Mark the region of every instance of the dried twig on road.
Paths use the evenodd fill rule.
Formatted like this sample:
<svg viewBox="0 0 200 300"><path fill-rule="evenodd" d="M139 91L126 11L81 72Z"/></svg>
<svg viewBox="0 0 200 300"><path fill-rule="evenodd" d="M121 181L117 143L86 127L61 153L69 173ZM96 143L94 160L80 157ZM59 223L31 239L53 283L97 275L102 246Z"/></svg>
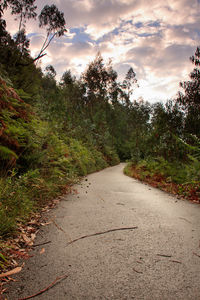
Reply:
<svg viewBox="0 0 200 300"><path fill-rule="evenodd" d="M175 260L170 260L170 262L172 262L182 264L182 262Z"/></svg>
<svg viewBox="0 0 200 300"><path fill-rule="evenodd" d="M134 268L132 268L136 273L143 274L143 272L139 271Z"/></svg>
<svg viewBox="0 0 200 300"><path fill-rule="evenodd" d="M173 256L171 255L159 254L156 255L158 256L165 257L169 258Z"/></svg>
<svg viewBox="0 0 200 300"><path fill-rule="evenodd" d="M101 232L99 232L92 234L82 236L69 242L68 242L67 246L79 240L84 239L89 237L98 236L96 235L101 235L112 232L116 231L129 230L137 229L138 227L136 226L134 227L128 227L120 228L112 229Z"/></svg>
<svg viewBox="0 0 200 300"><path fill-rule="evenodd" d="M38 243L40 244L35 244L31 247L36 247L45 245L51 243L51 241L47 241L48 242Z"/></svg>
<svg viewBox="0 0 200 300"><path fill-rule="evenodd" d="M67 275L65 275L57 278L47 287L35 294L27 297L18 299L19 300L25 300L33 298L39 295L40 295L48 290L54 286L55 286L56 283L58 283L58 280L60 282L69 276Z"/></svg>

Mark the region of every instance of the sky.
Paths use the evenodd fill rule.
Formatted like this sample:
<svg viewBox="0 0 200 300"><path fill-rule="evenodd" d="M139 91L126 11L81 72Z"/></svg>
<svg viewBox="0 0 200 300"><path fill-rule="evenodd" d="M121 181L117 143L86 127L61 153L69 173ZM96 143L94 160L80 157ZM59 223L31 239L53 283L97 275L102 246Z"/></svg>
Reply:
<svg viewBox="0 0 200 300"><path fill-rule="evenodd" d="M47 51L47 55L41 59L40 65L43 69L49 64L53 65L57 73L58 78L67 70L71 70L72 74L78 77L87 67L90 62L94 59L99 50L106 62L112 58L113 68L118 72L118 81L123 81L125 75L130 67L135 71L139 86L134 92L133 97L136 100L141 97L145 100L152 102L161 101L165 101L174 97L180 89L179 82L190 79L188 76L194 67L188 58L194 54L196 48L200 43L200 0L51 0L35 0L38 7L38 13L46 5L55 4L60 11L64 12L68 32L63 37L54 39ZM45 37L45 31L38 27L38 23L32 20L27 22L26 26L26 30L31 43L30 46L32 55L35 56L41 47ZM13 16L11 17L7 11L5 15L7 23L7 29L12 34L16 33L17 24Z"/></svg>

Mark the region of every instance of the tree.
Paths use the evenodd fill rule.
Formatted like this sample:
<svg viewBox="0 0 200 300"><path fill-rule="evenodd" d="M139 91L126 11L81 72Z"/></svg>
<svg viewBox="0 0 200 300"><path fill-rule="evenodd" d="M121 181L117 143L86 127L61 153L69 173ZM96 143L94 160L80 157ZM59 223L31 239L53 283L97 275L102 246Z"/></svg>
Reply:
<svg viewBox="0 0 200 300"><path fill-rule="evenodd" d="M119 84L117 89L118 93L120 96L121 101L124 105L129 106L131 105L130 96L131 96L133 92L135 87L139 87L137 83L136 74L133 70L132 66L128 71L122 84Z"/></svg>
<svg viewBox="0 0 200 300"><path fill-rule="evenodd" d="M0 4L0 37L5 36L6 22L2 18L4 10L9 7L11 10L11 14L17 15L16 20L20 19L19 20L19 26L17 34L15 35L15 39L17 43L18 49L22 52L29 46L29 42L25 34L25 26L26 20L31 18L36 19L37 14L36 11L37 6L34 6L35 0L4 0ZM28 62L21 62L19 63L25 66L35 62L47 54L43 51L45 51L55 36L59 36L58 37L62 36L66 32L64 14L58 10L58 8L54 5L48 6L50 5L45 5L41 12L39 16L39 27L45 27L47 32L46 38L43 44L39 53L35 58Z"/></svg>
<svg viewBox="0 0 200 300"><path fill-rule="evenodd" d="M189 81L180 82L180 86L184 89L184 94L180 92L179 91L179 96L177 100L182 106L186 109L192 106L193 107L197 109L200 109L200 47L197 47L195 54L195 55L190 57L191 62L195 65L195 67L191 73L189 74L191 80Z"/></svg>
<svg viewBox="0 0 200 300"><path fill-rule="evenodd" d="M53 66L52 65L48 65L45 69L47 73L47 76L50 78L55 79L56 75L56 72Z"/></svg>
<svg viewBox="0 0 200 300"><path fill-rule="evenodd" d="M6 21L2 19L4 8L5 10L5 5L7 5L3 2L4 3L0 3L0 37L1 37L3 32L5 32L6 26Z"/></svg>
<svg viewBox="0 0 200 300"><path fill-rule="evenodd" d="M178 97L176 101L181 107L185 112L186 115L185 120L185 132L188 133L194 134L200 137L200 47L197 47L195 54L195 55L190 57L191 62L195 65L195 67L189 76L191 80L182 82L181 81L180 86L184 89L184 93L180 92L179 91Z"/></svg>
<svg viewBox="0 0 200 300"><path fill-rule="evenodd" d="M60 84L61 86L65 86L73 84L75 82L76 78L74 75L73 77L70 70L68 70L64 72L62 76Z"/></svg>
<svg viewBox="0 0 200 300"><path fill-rule="evenodd" d="M177 136L182 138L183 134L183 112L178 105L178 104L171 100L168 100L165 105L159 102L154 104L152 107L151 126L150 147L150 152L153 157L163 157L169 161L174 161L178 160L183 161L186 157L184 152L182 150L182 146L180 149L180 143L177 142Z"/></svg>
<svg viewBox="0 0 200 300"><path fill-rule="evenodd" d="M39 27L44 28L42 27L46 27L46 29L47 33L46 38L38 55L34 60L35 61L47 54L44 53L44 52L50 44L54 37L58 36L59 37L63 36L66 31L65 24L64 13L60 12L57 7L54 4L50 6L46 4L44 8L43 8L39 16Z"/></svg>
<svg viewBox="0 0 200 300"><path fill-rule="evenodd" d="M25 31L25 29L24 28L17 32L17 33L14 37L14 38L16 45L20 51L21 53L20 57L21 57L25 54L28 54L30 52L29 49L30 41L27 37Z"/></svg>
<svg viewBox="0 0 200 300"><path fill-rule="evenodd" d="M25 24L27 19L31 19L31 18L35 19L37 15L36 10L37 6L34 5L35 0L5 0L1 3L0 8L0 15L1 19L0 21L1 25L0 34L0 40L1 44L3 42L5 48L5 43L6 41L6 45L10 47L12 43L12 48L17 48L19 51L15 51L17 49L13 49L14 54L15 58L13 61L14 66L15 64L21 60L22 56L26 56L26 58L29 51L29 41L26 36L25 29ZM2 18L5 9L9 8L8 7L11 9L11 14L16 16L15 20L19 20L19 24L18 31L13 38L14 42L15 43L11 42L11 38L7 32L6 29L6 22ZM13 52L12 55L13 57Z"/></svg>
<svg viewBox="0 0 200 300"><path fill-rule="evenodd" d="M35 4L35 0L7 0L8 5L11 9L11 14L16 16L15 20L19 20L18 32L16 34L14 38L16 42L16 44L19 49L21 53L21 57L26 52L27 54L30 42L27 38L25 30L25 24L27 19L36 19L37 14L36 11L37 7ZM3 1L6 2L5 0Z"/></svg>
<svg viewBox="0 0 200 300"><path fill-rule="evenodd" d="M117 73L113 70L110 60L107 66L104 62L102 57L100 53L98 53L94 61L90 63L86 71L83 73L81 78L87 88L87 93L91 101L98 101L101 99L102 102L108 102L112 92L112 88L113 86L116 82L117 77Z"/></svg>
<svg viewBox="0 0 200 300"><path fill-rule="evenodd" d="M122 87L127 90L127 93L129 99L130 97L133 92L133 88L137 83L136 74L133 69L131 66L127 73L123 82L123 83Z"/></svg>
<svg viewBox="0 0 200 300"><path fill-rule="evenodd" d="M35 4L34 6L35 0L3 0L3 3L2 3L0 8L3 14L3 10L6 9L8 8L6 7L10 7L12 16L13 15L17 15L18 16L14 19L17 20L19 19L19 24L18 31L20 31L22 27L25 27L26 19L32 19L30 18L36 19L37 14L36 11L37 7Z"/></svg>

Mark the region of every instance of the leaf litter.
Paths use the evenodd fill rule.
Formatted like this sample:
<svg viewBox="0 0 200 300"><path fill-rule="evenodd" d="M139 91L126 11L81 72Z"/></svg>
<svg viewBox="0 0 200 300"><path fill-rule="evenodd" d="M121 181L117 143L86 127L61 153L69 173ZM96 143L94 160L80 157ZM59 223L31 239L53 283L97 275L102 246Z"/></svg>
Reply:
<svg viewBox="0 0 200 300"><path fill-rule="evenodd" d="M18 265L18 260L23 259L27 259L31 257L29 253L34 247L39 246L50 243L52 241L49 241L39 244L34 245L35 238L40 226L47 226L53 222L45 220L43 214L56 206L60 201L60 199L55 199L52 201L42 209L41 213L36 213L32 215L27 223L25 224L18 222L18 232L17 236L9 239L0 243L0 251L1 257L5 257L5 261L2 259L0 260L4 262L0 266L0 272L2 272L0 279L0 299L7 289L8 288L4 288L4 284L6 284L14 280L10 276L18 273L24 267ZM7 276L3 276L6 274L11 274Z"/></svg>

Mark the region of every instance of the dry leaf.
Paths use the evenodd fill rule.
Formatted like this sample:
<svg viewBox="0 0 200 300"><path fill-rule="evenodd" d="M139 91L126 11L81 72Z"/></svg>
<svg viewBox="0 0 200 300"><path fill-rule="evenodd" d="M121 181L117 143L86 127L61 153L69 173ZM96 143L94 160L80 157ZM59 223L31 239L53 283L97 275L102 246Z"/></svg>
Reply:
<svg viewBox="0 0 200 300"><path fill-rule="evenodd" d="M8 277L9 281L16 282L16 280L11 277Z"/></svg>
<svg viewBox="0 0 200 300"><path fill-rule="evenodd" d="M40 250L40 254L43 254L45 252L45 248L43 248Z"/></svg>
<svg viewBox="0 0 200 300"><path fill-rule="evenodd" d="M18 238L14 239L14 242L18 243L20 240L21 239Z"/></svg>
<svg viewBox="0 0 200 300"><path fill-rule="evenodd" d="M20 250L19 248L19 252L26 253L27 250L21 248Z"/></svg>
<svg viewBox="0 0 200 300"><path fill-rule="evenodd" d="M31 239L33 242L36 236L35 232L34 234L33 232L31 235Z"/></svg>
<svg viewBox="0 0 200 300"><path fill-rule="evenodd" d="M13 275L20 272L22 269L22 267L16 267L16 268L12 270L5 273L0 274L0 278L1 278Z"/></svg>
<svg viewBox="0 0 200 300"><path fill-rule="evenodd" d="M35 232L35 228L31 226L28 226L27 228L27 232L34 233Z"/></svg>
<svg viewBox="0 0 200 300"><path fill-rule="evenodd" d="M46 226L52 223L53 222L48 222L44 223L41 223L42 226Z"/></svg>
<svg viewBox="0 0 200 300"><path fill-rule="evenodd" d="M33 220L33 219L27 224L32 225L33 225L37 224L37 220Z"/></svg>
<svg viewBox="0 0 200 300"><path fill-rule="evenodd" d="M16 266L18 265L17 261L14 259L12 259L12 263Z"/></svg>
<svg viewBox="0 0 200 300"><path fill-rule="evenodd" d="M22 235L23 239L27 245L32 246L33 245L33 241L24 234Z"/></svg>

